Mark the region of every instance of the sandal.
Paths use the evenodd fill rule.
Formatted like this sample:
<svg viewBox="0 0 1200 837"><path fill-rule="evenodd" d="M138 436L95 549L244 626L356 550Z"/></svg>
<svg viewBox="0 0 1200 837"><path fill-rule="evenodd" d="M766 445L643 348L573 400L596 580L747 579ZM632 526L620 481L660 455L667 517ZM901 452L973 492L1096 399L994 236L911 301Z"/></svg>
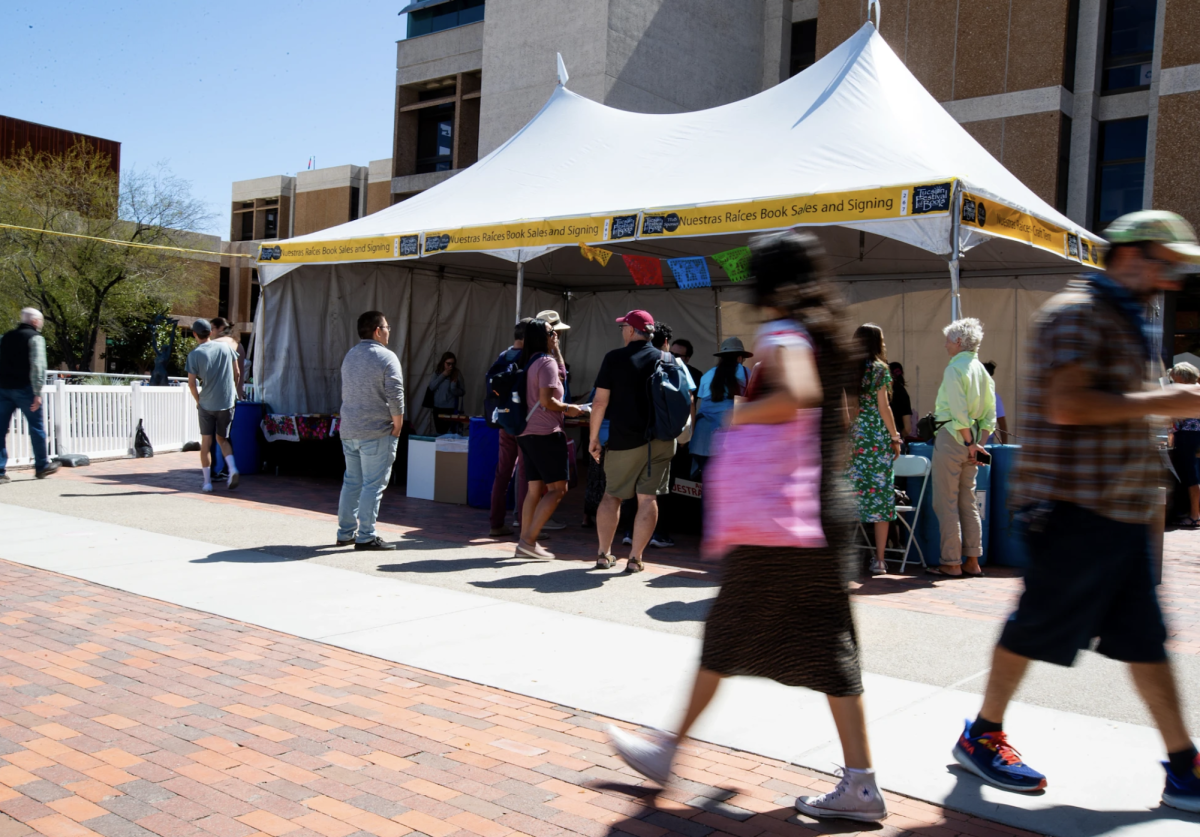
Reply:
<svg viewBox="0 0 1200 837"><path fill-rule="evenodd" d="M617 561L616 557L608 553L599 554L594 569L610 569L614 567Z"/></svg>
<svg viewBox="0 0 1200 837"><path fill-rule="evenodd" d="M1181 529L1192 530L1200 529L1200 521L1191 517L1182 517L1177 524L1177 528Z"/></svg>
<svg viewBox="0 0 1200 837"><path fill-rule="evenodd" d="M627 562L625 573L630 574L644 571L645 567L641 558L637 559L630 557Z"/></svg>
<svg viewBox="0 0 1200 837"><path fill-rule="evenodd" d="M946 573L935 567L925 567L925 573L931 575L951 579L957 579L965 577L966 573L954 575Z"/></svg>
<svg viewBox="0 0 1200 837"><path fill-rule="evenodd" d="M869 570L872 575L879 575L886 574L888 570L885 562L875 562L873 561L870 566Z"/></svg>

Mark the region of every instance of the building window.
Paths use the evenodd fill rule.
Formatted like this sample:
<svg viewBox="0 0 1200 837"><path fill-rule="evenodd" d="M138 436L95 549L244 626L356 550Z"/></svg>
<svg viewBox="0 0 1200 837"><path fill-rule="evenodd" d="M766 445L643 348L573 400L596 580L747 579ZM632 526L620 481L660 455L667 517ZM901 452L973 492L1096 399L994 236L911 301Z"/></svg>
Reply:
<svg viewBox="0 0 1200 837"><path fill-rule="evenodd" d="M1104 122L1100 124L1098 163L1096 193L1095 229L1101 229L1120 215L1143 209L1143 198L1148 120L1146 116L1132 119Z"/></svg>
<svg viewBox="0 0 1200 837"><path fill-rule="evenodd" d="M254 213L250 211L241 213L241 234L239 240L246 241L253 240L254 236L253 225L254 227Z"/></svg>
<svg viewBox="0 0 1200 837"><path fill-rule="evenodd" d="M816 57L816 41L817 19L793 23L792 28L789 73L789 77L793 76L815 63Z"/></svg>
<svg viewBox="0 0 1200 837"><path fill-rule="evenodd" d="M1060 113L1060 125L1055 208L1064 215L1067 210L1069 182L1072 118Z"/></svg>
<svg viewBox="0 0 1200 837"><path fill-rule="evenodd" d="M360 217L360 187L351 186L350 189L350 195L349 218L351 221L356 220Z"/></svg>
<svg viewBox="0 0 1200 837"><path fill-rule="evenodd" d="M419 111L417 135L417 161L416 174L450 170L453 166L454 104L446 104L424 108Z"/></svg>
<svg viewBox="0 0 1200 837"><path fill-rule="evenodd" d="M1077 50L1080 10L1080 0L1070 0L1068 7L1067 27L1065 44L1062 86L1069 91L1074 92L1074 88L1077 57Z"/></svg>
<svg viewBox="0 0 1200 837"><path fill-rule="evenodd" d="M264 238L269 239L273 239L278 237L278 209L268 209L265 214Z"/></svg>
<svg viewBox="0 0 1200 837"><path fill-rule="evenodd" d="M219 272L218 316L224 318L228 318L229 314L230 280L230 268L226 267L220 267Z"/></svg>
<svg viewBox="0 0 1200 837"><path fill-rule="evenodd" d="M1107 27L1103 65L1102 93L1108 94L1147 89L1151 82L1157 0L1108 0Z"/></svg>
<svg viewBox="0 0 1200 837"><path fill-rule="evenodd" d="M423 8L408 12L407 35L410 38L454 28L483 20L485 0L447 0L440 3L434 3ZM413 3L410 7L419 4Z"/></svg>

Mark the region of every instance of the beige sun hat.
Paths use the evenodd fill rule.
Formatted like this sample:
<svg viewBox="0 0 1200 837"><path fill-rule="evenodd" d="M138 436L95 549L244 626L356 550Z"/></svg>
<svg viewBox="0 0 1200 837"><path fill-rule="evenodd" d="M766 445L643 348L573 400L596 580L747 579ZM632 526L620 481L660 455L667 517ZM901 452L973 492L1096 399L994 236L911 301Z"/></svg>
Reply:
<svg viewBox="0 0 1200 837"><path fill-rule="evenodd" d="M545 310L540 312L536 315L536 319L540 319L548 323L554 331L560 331L569 330L570 326L562 322L561 318L557 311L551 310Z"/></svg>

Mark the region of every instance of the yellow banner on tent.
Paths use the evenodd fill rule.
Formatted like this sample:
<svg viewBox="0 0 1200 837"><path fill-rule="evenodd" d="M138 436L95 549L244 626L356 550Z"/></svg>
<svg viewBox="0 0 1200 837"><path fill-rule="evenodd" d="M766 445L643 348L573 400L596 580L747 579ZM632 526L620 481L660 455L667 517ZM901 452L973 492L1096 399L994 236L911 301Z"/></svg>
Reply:
<svg viewBox="0 0 1200 837"><path fill-rule="evenodd" d="M964 192L962 198L962 224L966 227L979 229L989 234L1023 242L1089 266L1100 266L1102 261L1099 242L989 198Z"/></svg>
<svg viewBox="0 0 1200 837"><path fill-rule="evenodd" d="M637 238L645 240L654 237L691 236L779 229L802 225L831 224L945 214L950 211L954 180L922 185L887 187L757 200L692 208L665 208L643 212Z"/></svg>
<svg viewBox="0 0 1200 837"><path fill-rule="evenodd" d="M638 212L539 220L425 232L422 255L430 255L440 252L469 252L555 245L591 243L626 237L632 238L637 225Z"/></svg>
<svg viewBox="0 0 1200 837"><path fill-rule="evenodd" d="M420 234L400 235L350 239L329 241L285 242L277 244L264 244L259 247L258 262L276 262L284 264L330 262L352 262L414 258L420 255Z"/></svg>

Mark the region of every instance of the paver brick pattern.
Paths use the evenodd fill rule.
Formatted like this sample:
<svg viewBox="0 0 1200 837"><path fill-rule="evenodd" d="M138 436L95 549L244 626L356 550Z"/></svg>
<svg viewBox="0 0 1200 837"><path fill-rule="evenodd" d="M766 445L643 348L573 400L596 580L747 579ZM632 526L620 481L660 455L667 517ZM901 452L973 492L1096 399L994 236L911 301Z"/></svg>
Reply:
<svg viewBox="0 0 1200 837"><path fill-rule="evenodd" d="M336 529L336 513L340 481L296 476L255 475L243 478L237 492L218 491L210 496L198 493L197 454L168 454L149 459L100 461L87 468L59 471L62 479L198 498L216 504L229 504L329 521L331 541ZM1021 570L989 565L985 579L936 580L910 565L907 574L866 577L853 585L853 596L862 603L946 616L992 621L1003 620L1015 605L1022 589ZM407 534L494 549L500 542L484 536L489 530L487 510L407 498L395 487L385 492L380 511L380 533L388 538ZM1160 594L1170 634L1169 650L1200 655L1200 531L1168 531L1164 553L1164 581ZM582 489L571 491L555 516L570 525L555 534L551 545L558 558L594 561L596 548L594 531L580 527ZM719 580L720 565L700 560L698 537L676 533L676 549L649 549L647 568L657 573L696 573Z"/></svg>
<svg viewBox="0 0 1200 837"><path fill-rule="evenodd" d="M792 810L794 795L829 790L831 777L762 757L704 744L691 744L679 756L677 783L657 794L612 754L603 731L608 719L110 589L57 574L0 561L0 837L37 833L51 837L254 837L361 837L575 837L665 837L798 837L819 833L858 833L856 825L808 820ZM1024 832L888 793L891 815L883 825L862 832L881 835L1013 837Z"/></svg>

